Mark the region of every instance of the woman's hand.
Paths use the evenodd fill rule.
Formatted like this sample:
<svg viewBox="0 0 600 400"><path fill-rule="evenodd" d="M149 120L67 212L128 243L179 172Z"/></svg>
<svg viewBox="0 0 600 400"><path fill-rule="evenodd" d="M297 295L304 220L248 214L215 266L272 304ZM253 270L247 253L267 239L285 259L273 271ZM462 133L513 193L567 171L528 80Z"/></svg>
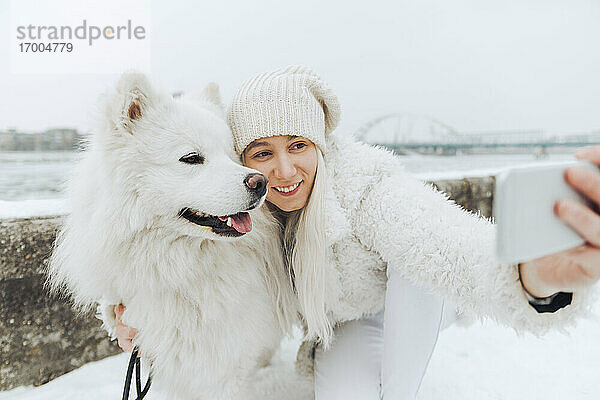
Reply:
<svg viewBox="0 0 600 400"><path fill-rule="evenodd" d="M133 346L132 340L138 332L136 329L127 326L120 320L125 310L125 306L121 304L114 306L114 310L116 317L116 329L115 329L118 341L118 344L121 349L126 352L133 352Z"/></svg>
<svg viewBox="0 0 600 400"><path fill-rule="evenodd" d="M573 292L576 288L592 284L600 279L600 216L597 211L571 200L561 200L555 204L554 213L564 222L571 227L585 239L586 243L578 247L543 257L521 264L521 277L523 285L530 294L536 297L546 297L558 292ZM565 172L565 180L575 189L584 195L596 205L600 205L600 171L591 171L584 168L572 167ZM582 149L575 154L578 159L590 161L600 167L600 146L595 146Z"/></svg>

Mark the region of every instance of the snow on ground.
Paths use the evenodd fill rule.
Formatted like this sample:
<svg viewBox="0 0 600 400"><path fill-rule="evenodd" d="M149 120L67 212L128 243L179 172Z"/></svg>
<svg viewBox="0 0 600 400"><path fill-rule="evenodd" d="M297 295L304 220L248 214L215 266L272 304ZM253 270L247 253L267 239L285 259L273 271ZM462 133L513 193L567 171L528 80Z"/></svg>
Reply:
<svg viewBox="0 0 600 400"><path fill-rule="evenodd" d="M10 391L0 392L0 400L39 400L80 399L93 400L118 399L122 390L125 372L128 362L128 354L122 354L117 356L107 358L100 361L89 363L72 372L57 378L46 384L36 388L28 387L22 387Z"/></svg>
<svg viewBox="0 0 600 400"><path fill-rule="evenodd" d="M68 210L67 201L64 199L37 199L33 200L24 200L12 201L0 200L0 218L21 218L43 216L52 216L66 214Z"/></svg>
<svg viewBox="0 0 600 400"><path fill-rule="evenodd" d="M476 324L468 328L451 327L441 333L437 346L421 388L419 399L468 400L524 400L591 400L600 398L600 343L600 322L596 320L584 320L567 335L556 332L539 339L528 334L520 338L509 328L500 327L492 323ZM73 400L77 399L100 400L120 398L128 355L122 354L98 362L90 363L45 385L35 388L20 388L0 393L0 400ZM292 365L299 339L283 343L279 362ZM151 391L147 399L163 400ZM595 313L600 316L600 306Z"/></svg>
<svg viewBox="0 0 600 400"><path fill-rule="evenodd" d="M451 327L442 333L421 388L420 399L473 400L477 399L554 400L588 400L600 398L600 342L600 324L598 320L586 320L580 322L577 328L570 329L570 336L556 332L539 339L529 334L519 338L512 330L491 323L477 324L469 328Z"/></svg>

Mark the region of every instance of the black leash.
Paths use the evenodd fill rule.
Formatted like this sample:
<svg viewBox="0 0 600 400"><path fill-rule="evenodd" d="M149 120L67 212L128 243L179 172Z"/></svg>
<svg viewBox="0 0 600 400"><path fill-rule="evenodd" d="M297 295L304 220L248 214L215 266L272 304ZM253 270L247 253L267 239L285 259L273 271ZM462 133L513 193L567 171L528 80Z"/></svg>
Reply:
<svg viewBox="0 0 600 400"><path fill-rule="evenodd" d="M151 383L151 376L149 375L147 382L143 390L141 388L141 365L140 358L138 358L138 350L136 346L133 351L129 361L129 364L127 370L122 400L128 400L134 368L135 366L136 378L136 388L137 396L135 400L141 400L145 397L149 390Z"/></svg>

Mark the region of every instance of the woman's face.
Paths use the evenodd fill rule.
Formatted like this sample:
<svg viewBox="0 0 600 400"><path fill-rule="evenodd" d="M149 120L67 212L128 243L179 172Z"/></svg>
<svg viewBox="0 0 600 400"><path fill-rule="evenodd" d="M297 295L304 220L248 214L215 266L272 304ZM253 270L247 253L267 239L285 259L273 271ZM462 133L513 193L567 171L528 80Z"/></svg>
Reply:
<svg viewBox="0 0 600 400"><path fill-rule="evenodd" d="M305 206L311 192L317 169L317 149L313 142L303 137L302 136L277 136L258 139L248 145L244 151L244 161L246 166L259 171L268 178L268 190L266 200L286 212L302 209Z"/></svg>

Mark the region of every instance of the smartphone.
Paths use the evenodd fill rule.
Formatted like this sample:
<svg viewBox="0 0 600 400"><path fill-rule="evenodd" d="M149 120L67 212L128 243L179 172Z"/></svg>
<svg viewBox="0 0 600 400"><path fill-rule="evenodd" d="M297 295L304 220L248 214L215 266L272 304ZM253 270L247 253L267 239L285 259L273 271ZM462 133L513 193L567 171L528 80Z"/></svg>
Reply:
<svg viewBox="0 0 600 400"><path fill-rule="evenodd" d="M560 199L571 199L591 206L587 199L566 183L564 173L567 168L578 166L598 171L598 167L591 163L578 161L568 161L528 165L504 170L496 176L493 212L497 227L496 249L498 258L502 263L513 264L526 261L581 245L586 241L554 215L554 204Z"/></svg>

